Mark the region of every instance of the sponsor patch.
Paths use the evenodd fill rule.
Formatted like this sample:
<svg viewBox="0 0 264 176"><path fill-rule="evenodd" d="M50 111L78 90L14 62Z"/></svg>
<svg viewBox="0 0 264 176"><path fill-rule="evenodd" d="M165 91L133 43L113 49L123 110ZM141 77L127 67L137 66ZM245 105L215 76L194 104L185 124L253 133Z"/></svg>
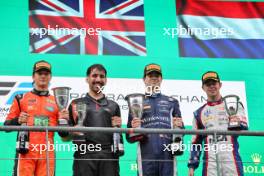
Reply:
<svg viewBox="0 0 264 176"><path fill-rule="evenodd" d="M47 111L52 112L54 112L54 107L50 106L47 106L45 107Z"/></svg>

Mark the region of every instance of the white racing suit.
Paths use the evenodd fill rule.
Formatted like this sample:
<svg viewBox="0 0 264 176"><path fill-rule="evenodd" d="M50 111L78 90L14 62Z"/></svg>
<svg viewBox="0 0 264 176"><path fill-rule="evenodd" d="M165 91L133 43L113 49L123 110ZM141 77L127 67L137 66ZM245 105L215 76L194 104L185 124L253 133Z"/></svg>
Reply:
<svg viewBox="0 0 264 176"><path fill-rule="evenodd" d="M220 176L243 176L243 168L241 158L239 154L239 145L237 140L238 136L233 136L217 135L217 142L215 143L212 135L206 136L198 135L194 135L192 141L192 147L190 159L188 163L188 167L195 169L199 166L199 162L202 149L204 150L203 165L203 176L217 176L217 167L219 168ZM225 109L224 102L221 100L217 102L209 102L198 109L194 112L193 129L218 130L228 130L228 124L229 122L228 115ZM240 102L239 104L237 115L240 119L241 125L241 130L248 130L247 121L243 106ZM202 142L204 144L202 147Z"/></svg>

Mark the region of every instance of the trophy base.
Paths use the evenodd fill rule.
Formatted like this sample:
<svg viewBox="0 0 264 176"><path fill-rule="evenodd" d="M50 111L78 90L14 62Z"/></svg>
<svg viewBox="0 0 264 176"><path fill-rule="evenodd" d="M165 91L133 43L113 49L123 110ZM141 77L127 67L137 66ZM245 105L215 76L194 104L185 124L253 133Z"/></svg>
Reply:
<svg viewBox="0 0 264 176"><path fill-rule="evenodd" d="M111 149L114 155L118 157L125 155L124 154L124 148L123 144L120 143L116 149L113 144L112 146L111 144Z"/></svg>
<svg viewBox="0 0 264 176"><path fill-rule="evenodd" d="M133 141L144 141L147 137L147 136L143 134L133 133L134 134L129 134L129 138Z"/></svg>
<svg viewBox="0 0 264 176"><path fill-rule="evenodd" d="M241 128L240 126L234 127L235 126L230 126L229 125L228 130L238 131L242 129Z"/></svg>
<svg viewBox="0 0 264 176"><path fill-rule="evenodd" d="M65 119L59 119L58 121L58 125L61 126L69 126L68 123L69 122Z"/></svg>
<svg viewBox="0 0 264 176"><path fill-rule="evenodd" d="M228 130L232 130L236 131L237 130L241 130L241 124L238 122L230 122L228 126Z"/></svg>
<svg viewBox="0 0 264 176"><path fill-rule="evenodd" d="M21 154L25 154L29 152L29 149L27 148L17 148L16 151Z"/></svg>
<svg viewBox="0 0 264 176"><path fill-rule="evenodd" d="M181 150L177 151L176 151L171 154L174 156L179 156L183 155L184 152Z"/></svg>
<svg viewBox="0 0 264 176"><path fill-rule="evenodd" d="M114 153L115 156L120 157L124 155L124 151L120 150L121 151L117 151L116 153Z"/></svg>
<svg viewBox="0 0 264 176"><path fill-rule="evenodd" d="M183 150L183 144L181 140L180 142L172 143L171 145L171 149L172 155L177 156L183 155L184 151Z"/></svg>

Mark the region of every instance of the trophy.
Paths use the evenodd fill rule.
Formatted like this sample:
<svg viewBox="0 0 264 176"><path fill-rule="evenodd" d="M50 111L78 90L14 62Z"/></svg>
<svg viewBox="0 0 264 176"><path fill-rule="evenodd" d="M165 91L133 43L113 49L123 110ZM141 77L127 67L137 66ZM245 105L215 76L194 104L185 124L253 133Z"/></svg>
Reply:
<svg viewBox="0 0 264 176"><path fill-rule="evenodd" d="M86 104L81 102L77 102L76 105L76 109L78 116L77 127L83 127L83 123L86 116L87 109L87 105ZM77 134L81 136L82 136L85 134L81 132L79 133Z"/></svg>
<svg viewBox="0 0 264 176"><path fill-rule="evenodd" d="M223 98L223 99L225 106L226 112L228 113L229 117L232 116L236 115L238 110L239 98L237 95L228 95ZM240 121L234 122L229 121L228 128L229 129L240 129Z"/></svg>
<svg viewBox="0 0 264 176"><path fill-rule="evenodd" d="M71 88L67 87L56 87L52 89L53 91L56 103L60 111L67 108L69 96L69 92ZM66 119L60 118L58 121L59 126L66 126L68 125L68 121Z"/></svg>
<svg viewBox="0 0 264 176"><path fill-rule="evenodd" d="M112 153L113 151L114 155L120 157L118 156L123 156L124 154L124 146L123 141L122 134L118 133L113 133L113 143L111 147L112 149ZM113 127L116 128L118 127Z"/></svg>
<svg viewBox="0 0 264 176"><path fill-rule="evenodd" d="M183 135L179 134L174 134L172 135L172 139L171 150L173 155L182 155L184 151L183 150ZM180 130L182 128L177 127L173 127L173 117L171 117L171 128L174 129Z"/></svg>
<svg viewBox="0 0 264 176"><path fill-rule="evenodd" d="M28 153L29 149L29 131L19 131L16 144L16 149L18 153L24 154ZM27 124L26 123L22 123L21 126L27 126Z"/></svg>
<svg viewBox="0 0 264 176"><path fill-rule="evenodd" d="M143 107L144 99L145 95L143 94L136 93L134 94L130 94L125 97L126 101L128 102L128 106L133 119L134 118L136 117L140 119L141 119L143 114ZM129 134L129 138L134 141L138 141L143 140L146 136L144 134L132 133L133 134ZM138 128L140 128L139 126Z"/></svg>

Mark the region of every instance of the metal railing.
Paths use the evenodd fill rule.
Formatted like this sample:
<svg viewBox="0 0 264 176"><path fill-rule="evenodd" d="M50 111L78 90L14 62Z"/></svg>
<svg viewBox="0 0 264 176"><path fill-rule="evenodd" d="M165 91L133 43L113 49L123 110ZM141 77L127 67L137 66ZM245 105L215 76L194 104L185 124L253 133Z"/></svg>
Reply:
<svg viewBox="0 0 264 176"><path fill-rule="evenodd" d="M50 127L24 126L0 126L0 131L37 131L48 132L46 131L53 132L93 132L114 133L140 133L147 134L145 133L158 134L179 134L196 135L194 134L203 135L216 135L247 136L264 136L264 131L238 131L216 130L191 130L179 129L181 130L175 129L168 129L146 128L122 128L100 127Z"/></svg>
<svg viewBox="0 0 264 176"><path fill-rule="evenodd" d="M213 135L213 139L216 144L217 142L217 135L242 136L257 136L259 137L264 136L264 131L239 131L217 130L201 130L171 129L167 129L145 128L118 128L96 127L54 127L46 126L48 127L27 126L0 126L0 131L4 131L8 132L15 131L33 131L46 132L46 143L48 146L48 132L91 132L112 133L133 133L154 134L172 134L193 135L203 135L205 136L209 135ZM49 157L48 150L46 150L46 157L47 165L46 170L47 176L50 176L49 169ZM216 154L217 167L218 173L219 175L220 169L219 171L218 162L217 156Z"/></svg>

